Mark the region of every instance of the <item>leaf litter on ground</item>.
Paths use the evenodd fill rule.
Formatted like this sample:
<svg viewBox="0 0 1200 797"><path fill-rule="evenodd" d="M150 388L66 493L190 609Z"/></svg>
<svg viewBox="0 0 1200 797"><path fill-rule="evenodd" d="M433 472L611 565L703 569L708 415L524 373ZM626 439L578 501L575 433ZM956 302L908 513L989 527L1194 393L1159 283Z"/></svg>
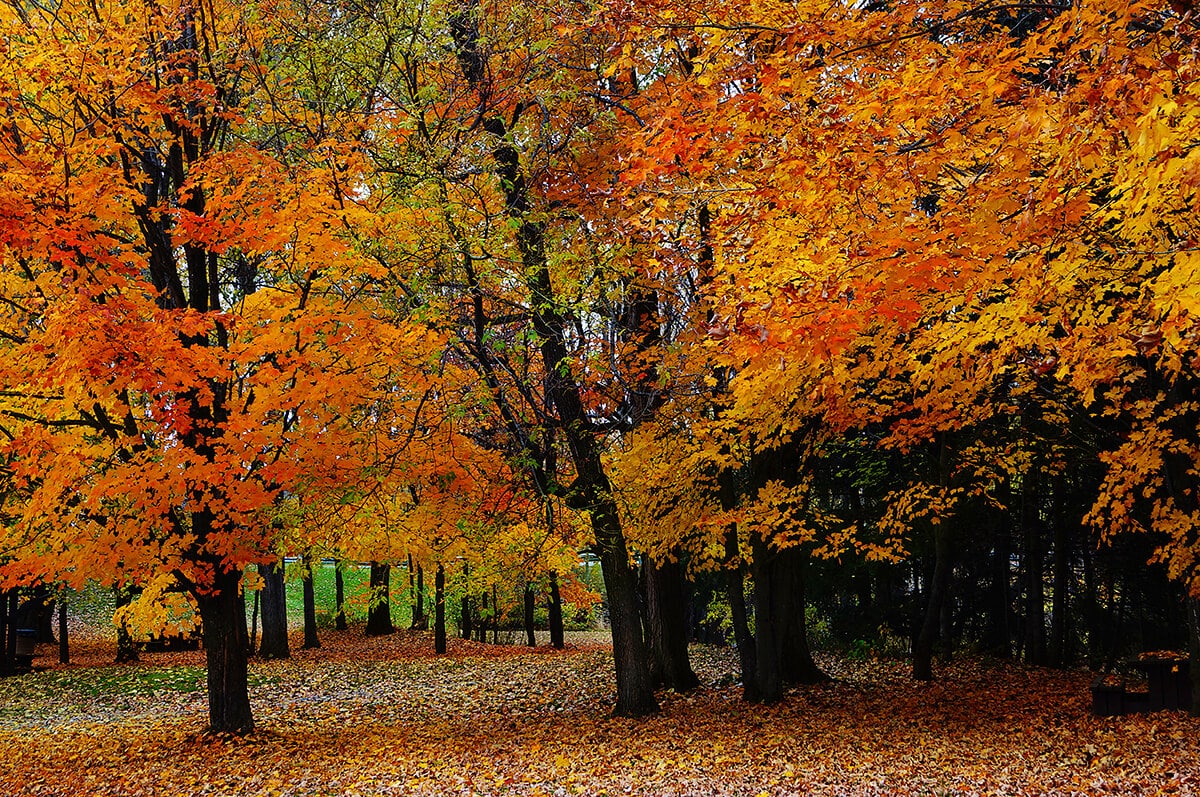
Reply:
<svg viewBox="0 0 1200 797"><path fill-rule="evenodd" d="M353 631L325 633L320 650L294 650L292 659L251 663L251 695L259 730L245 738L204 732L203 652L144 654L138 665L99 665L104 644L78 659L88 664L0 680L0 794L9 795L485 795L671 795L1200 794L1200 721L1177 712L1109 718L1090 716L1089 674L967 659L945 665L933 684L913 682L903 661L820 659L832 682L792 689L783 703L769 707L742 703L734 650L694 646L693 662L705 686L691 694L660 693L661 713L638 721L610 717L613 686L611 650L595 636L560 651L452 640L449 656L434 657L429 634L406 631L374 639Z"/></svg>

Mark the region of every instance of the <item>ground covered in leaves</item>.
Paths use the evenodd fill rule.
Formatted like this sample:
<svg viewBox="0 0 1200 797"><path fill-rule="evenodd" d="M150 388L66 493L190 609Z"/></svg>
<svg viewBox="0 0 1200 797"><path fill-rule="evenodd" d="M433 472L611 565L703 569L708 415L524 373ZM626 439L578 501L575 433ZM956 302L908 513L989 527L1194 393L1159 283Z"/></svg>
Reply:
<svg viewBox="0 0 1200 797"><path fill-rule="evenodd" d="M253 663L250 681L259 731L244 739L204 734L203 672L199 653L145 655L139 665L114 667L106 643L89 642L73 650L75 665L0 681L0 795L752 795L829 794L1200 794L1200 721L1177 712L1115 718L1089 716L1088 674L965 661L947 666L934 685L912 683L902 662L822 660L835 680L825 685L795 689L784 704L766 707L741 703L731 651L694 647L694 662L706 685L693 695L661 694L662 713L637 722L610 718L612 656L604 645L583 637L563 652L453 641L449 657L433 657L430 637L410 631L371 640L355 630L326 634L320 651L296 651L290 661Z"/></svg>

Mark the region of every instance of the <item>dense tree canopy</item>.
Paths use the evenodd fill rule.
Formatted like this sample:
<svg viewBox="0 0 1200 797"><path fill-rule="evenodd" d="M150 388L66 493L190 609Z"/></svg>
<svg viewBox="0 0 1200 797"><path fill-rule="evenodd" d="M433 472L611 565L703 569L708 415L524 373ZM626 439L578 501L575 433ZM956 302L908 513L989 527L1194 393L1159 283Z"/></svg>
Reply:
<svg viewBox="0 0 1200 797"><path fill-rule="evenodd" d="M214 728L249 729L241 572L286 552L444 568L460 559L494 579L537 583L587 546L601 558L617 666L618 714L655 711L654 682L688 681L666 629L683 621L681 590L721 592L740 648L749 655L749 614L756 617L755 657L743 658L748 696L778 700L783 680L820 677L807 655L804 597L860 611L859 621L910 636L916 676L930 678L933 646L966 637L1035 660L1103 649L1103 602L1115 608L1153 559L1180 589L1200 594L1200 278L1195 227L1200 94L1191 3L760 3L724 10L672 1L595 3L109 2L5 3L0 80L0 446L0 576L5 584L146 584L169 573L196 598L204 624ZM908 617L882 616L898 595ZM1096 546L1127 553L1109 563ZM746 606L743 573L756 587Z"/></svg>

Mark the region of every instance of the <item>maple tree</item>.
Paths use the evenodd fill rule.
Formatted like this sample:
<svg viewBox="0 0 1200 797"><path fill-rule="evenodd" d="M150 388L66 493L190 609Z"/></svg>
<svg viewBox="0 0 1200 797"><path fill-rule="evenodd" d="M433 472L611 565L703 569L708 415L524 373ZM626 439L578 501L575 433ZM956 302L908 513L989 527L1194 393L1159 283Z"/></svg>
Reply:
<svg viewBox="0 0 1200 797"><path fill-rule="evenodd" d="M276 536L273 515L286 495L363 461L349 453L379 388L395 383L391 354L416 365L405 377L413 387L437 337L398 316L348 301L369 277L342 231L349 222L344 176L353 164L332 147L309 159L273 157L255 144L255 117L244 113L264 68L251 9L242 6L135 4L66 4L53 10L18 3L5 6L4 270L3 405L7 492L21 497L20 518L5 527L4 577L11 582L103 580L144 584L157 574L171 573L197 600L208 658L209 719L216 730L245 731L253 725L246 688L246 624L240 585L244 565L269 560Z"/></svg>

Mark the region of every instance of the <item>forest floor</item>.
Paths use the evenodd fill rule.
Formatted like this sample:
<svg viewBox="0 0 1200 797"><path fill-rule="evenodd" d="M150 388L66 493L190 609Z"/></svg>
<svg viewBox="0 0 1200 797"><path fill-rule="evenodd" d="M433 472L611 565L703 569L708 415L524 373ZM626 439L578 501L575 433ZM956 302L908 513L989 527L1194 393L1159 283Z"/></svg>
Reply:
<svg viewBox="0 0 1200 797"><path fill-rule="evenodd" d="M543 795L1200 794L1200 721L1179 712L1109 718L1090 716L1089 675L969 659L946 664L933 684L916 684L900 661L820 659L834 679L829 684L793 689L784 703L767 707L741 702L732 650L693 647L693 662L705 685L693 694L660 693L661 714L636 721L610 718L613 679L610 649L598 638L576 637L564 652L451 640L450 656L434 657L430 635L405 631L371 640L354 630L324 633L320 650L294 650L291 660L251 663L251 693L258 731L244 738L207 734L202 653L145 654L137 665L113 666L110 640L75 641L71 666L0 680L0 795ZM55 651L42 647L38 663L51 664Z"/></svg>

